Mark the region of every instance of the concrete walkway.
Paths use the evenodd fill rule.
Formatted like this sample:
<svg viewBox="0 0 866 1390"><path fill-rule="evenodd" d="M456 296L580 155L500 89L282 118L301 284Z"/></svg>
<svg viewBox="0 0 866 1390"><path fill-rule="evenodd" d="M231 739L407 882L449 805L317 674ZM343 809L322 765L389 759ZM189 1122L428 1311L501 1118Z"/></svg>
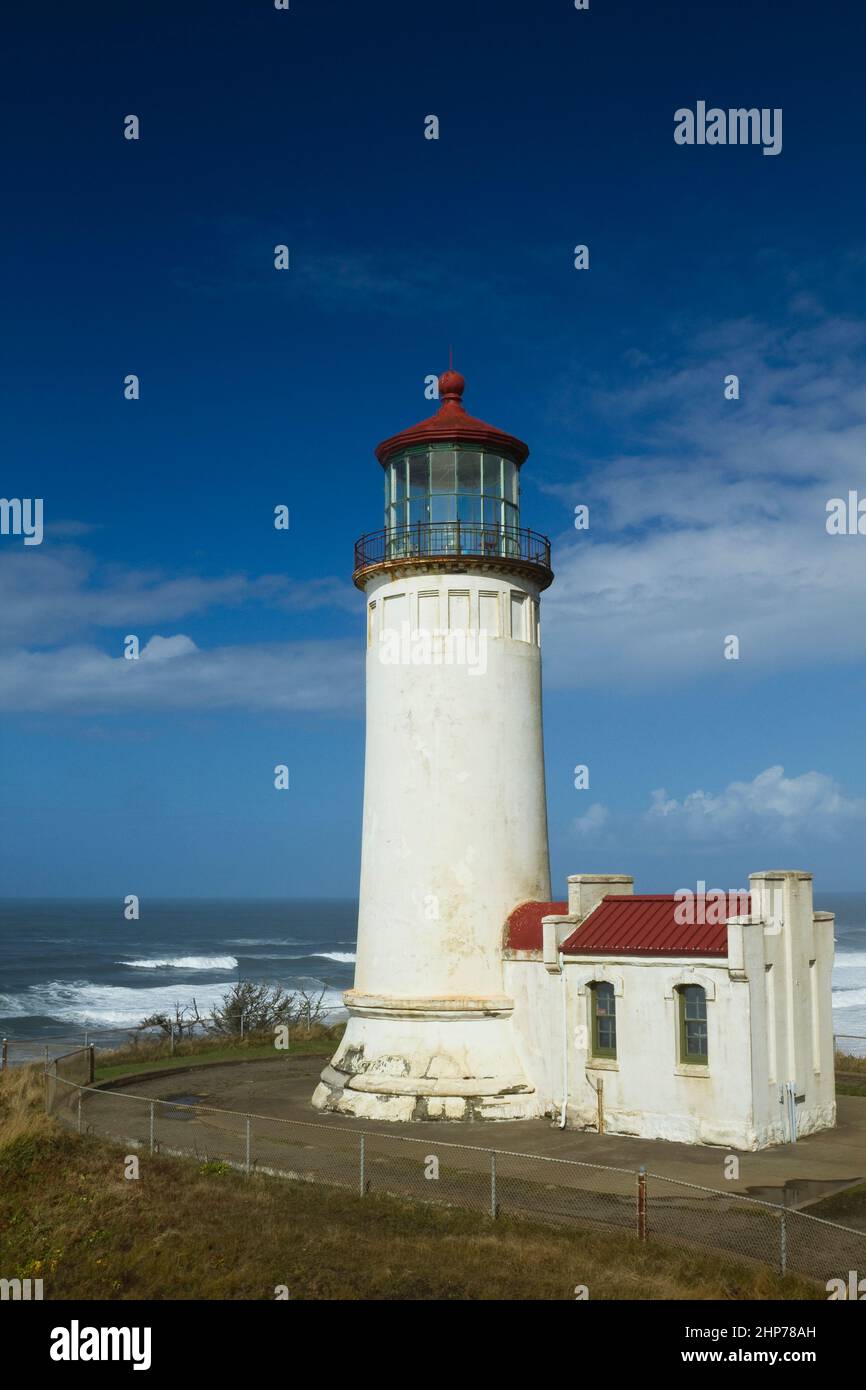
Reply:
<svg viewBox="0 0 866 1390"><path fill-rule="evenodd" d="M798 1144L739 1154L739 1179L725 1178L726 1149L557 1129L547 1119L512 1122L386 1124L320 1114L311 1107L310 1098L324 1058L288 1056L280 1059L185 1068L121 1084L124 1092L169 1100L191 1095L207 1106L287 1120L313 1122L341 1131L363 1130L391 1137L402 1134L412 1138L568 1159L635 1170L643 1163L650 1173L675 1180L750 1196L800 1209L850 1185L866 1181L866 1097L839 1096L837 1128L799 1140ZM845 1217L845 1225L862 1224Z"/></svg>

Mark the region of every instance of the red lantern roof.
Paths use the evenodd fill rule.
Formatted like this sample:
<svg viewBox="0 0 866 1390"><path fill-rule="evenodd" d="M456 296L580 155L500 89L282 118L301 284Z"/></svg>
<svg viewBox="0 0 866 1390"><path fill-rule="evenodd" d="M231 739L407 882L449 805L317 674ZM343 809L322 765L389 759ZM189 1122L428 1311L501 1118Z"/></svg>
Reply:
<svg viewBox="0 0 866 1390"><path fill-rule="evenodd" d="M521 466L530 451L524 442L468 414L461 401L466 381L460 373L449 368L439 378L440 406L434 415L380 443L375 450L377 458L384 465L391 456L414 445L422 446L435 441L472 444L479 448L503 453Z"/></svg>

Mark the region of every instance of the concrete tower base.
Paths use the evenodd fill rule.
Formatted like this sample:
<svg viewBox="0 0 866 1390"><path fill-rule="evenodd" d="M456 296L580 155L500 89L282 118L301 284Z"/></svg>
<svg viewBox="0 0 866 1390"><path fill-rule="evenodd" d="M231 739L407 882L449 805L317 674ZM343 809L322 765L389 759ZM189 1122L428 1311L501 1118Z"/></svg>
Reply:
<svg viewBox="0 0 866 1390"><path fill-rule="evenodd" d="M513 1002L504 996L410 999L364 995L349 990L345 997L351 1020L333 1060L323 1071L311 1103L320 1110L373 1119L399 1121L421 1120L524 1119L541 1114L540 1099L526 1078L515 1048L511 1019Z"/></svg>

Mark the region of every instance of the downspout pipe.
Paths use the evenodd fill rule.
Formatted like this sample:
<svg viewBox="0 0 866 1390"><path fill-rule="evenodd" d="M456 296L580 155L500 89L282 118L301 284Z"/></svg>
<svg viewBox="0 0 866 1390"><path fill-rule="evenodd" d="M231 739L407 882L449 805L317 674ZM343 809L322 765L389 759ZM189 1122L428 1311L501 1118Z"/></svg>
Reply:
<svg viewBox="0 0 866 1390"><path fill-rule="evenodd" d="M796 1089L796 1082L787 1082L790 1137L790 1141L793 1145L797 1143Z"/></svg>
<svg viewBox="0 0 866 1390"><path fill-rule="evenodd" d="M560 950L559 957L562 993L562 1102L559 1128L565 1131L567 1120L568 1076L568 1042L566 973L564 967L564 955Z"/></svg>

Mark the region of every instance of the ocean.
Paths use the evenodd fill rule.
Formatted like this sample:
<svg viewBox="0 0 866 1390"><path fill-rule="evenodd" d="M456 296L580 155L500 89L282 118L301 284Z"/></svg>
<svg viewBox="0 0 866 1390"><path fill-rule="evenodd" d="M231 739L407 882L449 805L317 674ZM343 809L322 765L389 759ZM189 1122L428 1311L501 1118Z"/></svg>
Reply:
<svg viewBox="0 0 866 1390"><path fill-rule="evenodd" d="M866 893L833 894L817 890L815 894L815 909L835 912L835 959L833 975L833 1018L838 1048L857 1055L866 1055Z"/></svg>
<svg viewBox="0 0 866 1390"><path fill-rule="evenodd" d="M338 1016L343 991L353 983L358 903L352 900L224 901L188 900L146 901L139 922L127 922L118 901L0 900L0 1035L41 1045L80 1041L86 1031L106 1046L122 1040L146 1015L194 1000L206 1015L238 979L277 983L286 988L325 989L324 1003ZM816 906L836 913L836 957L833 980L834 1025L841 1048L866 1055L866 893L837 894L817 893Z"/></svg>
<svg viewBox="0 0 866 1390"><path fill-rule="evenodd" d="M0 900L0 1034L12 1040L30 1040L41 1045L81 1040L86 1029L93 1042L108 1046L124 1040L144 1017L195 1001L201 1014L208 1014L238 980L268 981L288 989L325 990L323 1001L335 1018L342 1009L342 991L353 983L358 902L350 900L241 901L171 900L142 902L140 921L126 921L120 901Z"/></svg>

